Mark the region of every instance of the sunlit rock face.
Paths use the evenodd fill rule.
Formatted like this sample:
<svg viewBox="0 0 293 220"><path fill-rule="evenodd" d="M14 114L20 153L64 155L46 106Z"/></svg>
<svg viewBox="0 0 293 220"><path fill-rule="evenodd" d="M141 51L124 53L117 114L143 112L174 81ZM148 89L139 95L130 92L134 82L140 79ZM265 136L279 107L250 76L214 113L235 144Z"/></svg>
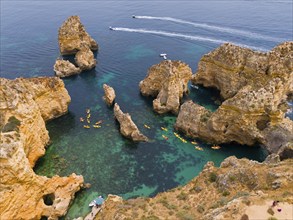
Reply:
<svg viewBox="0 0 293 220"><path fill-rule="evenodd" d="M117 103L115 103L114 108L114 115L117 120L120 124L120 133L125 137L137 142L142 141L148 141L148 138L142 134L132 120L131 117L128 113L123 113Z"/></svg>
<svg viewBox="0 0 293 220"><path fill-rule="evenodd" d="M292 159L281 161L277 155L271 155L262 163L246 159L238 159L234 156L226 158L222 163L220 167L216 167L212 162L208 162L204 167L201 173L187 184L159 194L152 198L145 198L141 197L133 199L125 200L118 196L109 195L102 207L102 211L95 216L94 220L111 219L183 219L219 220L226 219L268 219L272 217L279 219L290 219L293 211L292 202L292 194L289 189L293 188L293 172ZM278 206L272 207L273 202L275 198L282 198ZM276 210L281 207L281 212ZM267 210L271 208L271 212Z"/></svg>
<svg viewBox="0 0 293 220"><path fill-rule="evenodd" d="M113 103L116 97L115 91L114 88L111 87L106 84L103 84L103 87L105 95L104 94L103 98L107 104L108 106L112 106Z"/></svg>
<svg viewBox="0 0 293 220"><path fill-rule="evenodd" d="M48 131L46 130L45 121L51 120L64 114L68 111L68 105L70 102L70 98L62 80L56 77L42 77L38 78L8 80L0 77L0 170L0 207L1 219L39 219L42 217L48 217L48 219L58 219L59 216L66 214L68 207L75 194L83 185L83 177L73 174L68 177L63 177L55 176L51 178L36 175L32 168L39 157L45 154L45 147L49 141Z"/></svg>
<svg viewBox="0 0 293 220"><path fill-rule="evenodd" d="M58 60L60 59L56 60L54 67L54 69L56 76L61 77L68 77L72 75L75 75L81 73L81 69L70 62L66 60Z"/></svg>
<svg viewBox="0 0 293 220"><path fill-rule="evenodd" d="M70 16L62 25L59 29L58 36L59 45L61 54L64 55L76 54L79 51L84 47L86 47L92 50L98 50L98 45L94 39L86 32L85 28L81 22L79 16Z"/></svg>
<svg viewBox="0 0 293 220"><path fill-rule="evenodd" d="M175 61L167 60L155 65L154 65L148 70L148 74L144 80L139 83L141 93L145 96L152 96L157 98L153 102L153 107L155 111L161 114L164 113L171 112L177 115L179 110L181 100L184 94L188 92L188 87L187 85L192 75L192 71L190 67L186 64L180 61Z"/></svg>
<svg viewBox="0 0 293 220"><path fill-rule="evenodd" d="M198 65L198 71L192 78L193 83L201 84L208 87L213 87L218 89L223 99L223 101L219 108L213 113L190 101L183 104L180 110L175 126L175 128L183 132L192 137L200 138L211 143L226 143L235 142L248 145L261 144L270 152L277 153L281 147L289 143L292 145L293 137L293 123L290 119L285 117L287 106L286 101L288 96L293 93L293 42L286 42L276 47L271 51L267 53L261 53L229 44L225 44L213 51L203 56Z"/></svg>

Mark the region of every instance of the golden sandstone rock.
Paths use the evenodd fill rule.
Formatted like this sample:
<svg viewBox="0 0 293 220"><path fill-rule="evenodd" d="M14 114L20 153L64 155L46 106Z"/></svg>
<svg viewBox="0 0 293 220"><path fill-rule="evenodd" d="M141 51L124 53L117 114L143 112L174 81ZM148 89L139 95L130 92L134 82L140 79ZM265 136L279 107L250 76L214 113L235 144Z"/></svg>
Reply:
<svg viewBox="0 0 293 220"><path fill-rule="evenodd" d="M85 28L81 22L79 16L70 16L62 25L59 29L58 36L59 45L61 54L64 55L75 54L83 48L86 47L92 50L98 50L98 46L95 40L86 32Z"/></svg>
<svg viewBox="0 0 293 220"><path fill-rule="evenodd" d="M141 93L145 96L153 96L157 98L153 102L153 106L154 110L160 114L170 112L177 114L179 110L180 104L183 94L188 92L188 87L187 85L192 76L192 71L188 65L180 61L175 61L167 60L152 66L148 71L148 75L144 80L139 83Z"/></svg>
<svg viewBox="0 0 293 220"><path fill-rule="evenodd" d="M277 153L281 147L293 142L293 123L290 119L285 117L287 97L293 93L293 42L286 42L276 47L271 51L267 53L262 53L243 48L230 44L225 44L213 51L203 56L198 65L198 71L193 77L193 82L204 86L217 88L224 100L220 106L215 112L211 112L196 104L191 101L184 103L181 107L175 126L175 128L185 133L190 136L202 139L211 143L225 143L236 142L247 145L262 144L271 153Z"/></svg>
<svg viewBox="0 0 293 220"><path fill-rule="evenodd" d="M47 145L49 140L48 132L45 126L45 121L55 118L67 112L70 99L67 91L64 87L64 83L56 77L49 78L45 77L25 79L22 78L11 80L0 78L0 127L1 131L0 136L0 206L1 219L39 219L43 216L49 219L56 219L66 213L70 202L74 196L75 192L79 190L83 185L83 177L73 174L68 177L63 177L55 176L51 178L36 175L32 168L39 157L45 154L45 145Z"/></svg>
<svg viewBox="0 0 293 220"><path fill-rule="evenodd" d="M218 220L229 219L268 219L273 216L279 219L291 219L293 208L292 190L293 184L292 180L293 176L293 160L291 159L280 161L278 156L270 156L267 160L262 163L245 159L238 159L233 156L225 159L219 168L215 167L212 162L208 162L201 173L186 185L159 194L152 198L140 198L125 200L118 196L109 195L102 207L102 211L94 218L95 220L110 219L116 220L125 219L158 219L162 220L167 219L175 220L180 219ZM277 207L272 207L273 201L280 201ZM274 211L274 216L268 212L270 208ZM281 212L277 212L277 208L282 208ZM243 218L246 214L249 218Z"/></svg>
<svg viewBox="0 0 293 220"><path fill-rule="evenodd" d="M134 141L148 141L148 138L142 134L132 120L130 115L127 113L123 113L117 103L115 103L114 108L114 115L120 124L120 133L127 138L128 138Z"/></svg>
<svg viewBox="0 0 293 220"><path fill-rule="evenodd" d="M103 87L105 95L103 98L109 107L110 106L112 105L114 101L116 96L115 94L115 90L111 87L106 84L103 84Z"/></svg>

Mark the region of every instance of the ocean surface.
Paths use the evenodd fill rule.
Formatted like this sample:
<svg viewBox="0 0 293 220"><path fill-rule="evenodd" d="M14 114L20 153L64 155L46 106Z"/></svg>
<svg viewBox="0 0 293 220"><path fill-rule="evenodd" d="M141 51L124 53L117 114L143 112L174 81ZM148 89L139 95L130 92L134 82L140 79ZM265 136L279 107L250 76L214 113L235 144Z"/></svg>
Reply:
<svg viewBox="0 0 293 220"><path fill-rule="evenodd" d="M293 39L292 0L270 0L248 1L236 0L238 1L1 1L1 76L12 79L19 77L54 76L53 66L56 59L60 57L58 45L58 28L71 15L79 15L89 34L98 42L100 49L95 55L98 62L96 69L63 80L72 99L68 114L47 123L47 125L52 143L47 149L46 155L38 161L35 171L40 175L52 176L57 175L65 176L73 172L84 176L86 182L91 184L91 188L78 193L66 217L70 219L83 215L90 211L88 203L99 195L117 194L127 199L139 196L151 196L186 183L197 175L208 161L212 161L218 166L227 157L233 155L239 158L244 157L260 161L264 160L266 153L258 146L251 147L232 144L224 145L218 150L211 150L211 144L196 140L203 151L198 151L187 137L188 143L184 143L173 135L173 128L176 118L172 115L158 115L152 111L152 99L140 96L138 83L145 78L148 68L162 61L159 53L167 53L170 60L181 60L189 65L195 74L199 58L224 42L230 42L257 50L267 51L284 41ZM108 108L102 99L103 94L102 83L106 83L115 88L117 96L116 101L124 112L128 112L141 131L152 140L148 143L134 143L120 136L118 123L114 120L112 108ZM218 106L214 103L218 98L218 92L203 88L195 89L190 87L190 95L185 99L191 99L214 111ZM85 129L79 119L86 116L86 108L91 110L91 123L102 120L102 127L98 129ZM292 102L291 111L288 115L292 120ZM166 140L161 135L166 135L170 139ZM164 131L160 127L166 127L169 131ZM143 127L146 123L150 128ZM109 26L115 29L110 31Z"/></svg>

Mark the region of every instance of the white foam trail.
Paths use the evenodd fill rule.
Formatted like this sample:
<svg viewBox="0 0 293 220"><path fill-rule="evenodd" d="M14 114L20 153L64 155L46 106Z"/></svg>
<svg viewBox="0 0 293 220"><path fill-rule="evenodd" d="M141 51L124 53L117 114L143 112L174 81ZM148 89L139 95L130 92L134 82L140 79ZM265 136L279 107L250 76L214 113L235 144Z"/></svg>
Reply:
<svg viewBox="0 0 293 220"><path fill-rule="evenodd" d="M192 40L206 42L214 43L219 44L227 43L228 42L223 40L211 38L201 36L189 35L182 34L178 33L161 31L154 30L140 29L136 29L119 27L112 28L112 30L116 31L133 32L137 33L154 34L163 36L174 37L182 38ZM260 47L256 47L229 41L229 42L234 44L240 46L244 47L249 48L260 51L266 51L268 50Z"/></svg>
<svg viewBox="0 0 293 220"><path fill-rule="evenodd" d="M257 33L241 30L232 28L216 26L217 25L209 25L209 24L193 22L180 19L178 19L170 17L163 17L143 16L135 16L135 18L140 19L160 20L167 21L175 22L176 23L187 24L191 25L195 27L199 27L205 29L232 34L234 34L251 38L266 40L276 42L280 42L285 40L285 39L270 37L271 36L262 35Z"/></svg>

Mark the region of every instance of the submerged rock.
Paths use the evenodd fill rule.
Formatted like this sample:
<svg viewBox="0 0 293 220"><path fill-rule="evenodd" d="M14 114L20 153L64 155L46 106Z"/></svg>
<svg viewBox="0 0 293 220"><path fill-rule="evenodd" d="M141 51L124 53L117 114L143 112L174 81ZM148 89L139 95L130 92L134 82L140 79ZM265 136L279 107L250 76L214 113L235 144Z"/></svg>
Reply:
<svg viewBox="0 0 293 220"><path fill-rule="evenodd" d="M68 177L63 177L55 176L51 178L36 175L32 169L37 159L44 155L45 151L45 147L49 141L48 131L46 129L45 122L66 113L70 102L70 98L62 80L56 77L42 77L38 78L24 79L22 78L11 80L0 78L0 161L0 177L1 181L0 186L0 207L1 219L40 219L42 218L55 219L66 214L70 202L74 197L75 192L79 190L83 185L83 177L73 174Z"/></svg>
<svg viewBox="0 0 293 220"><path fill-rule="evenodd" d="M225 44L204 56L200 61L198 67L198 71L193 77L193 82L199 84L219 89L224 100L219 108L213 113L196 104L189 102L182 105L175 125L175 128L183 132L192 137L200 138L211 143L227 143L236 142L241 144L250 145L261 144L271 153L277 153L280 147L293 140L293 123L289 118L285 118L286 108L284 110L283 105L286 101L288 95L293 93L293 42L285 42L267 53L261 53L229 44Z"/></svg>
<svg viewBox="0 0 293 220"><path fill-rule="evenodd" d="M103 88L105 93L105 97L104 95L103 98L109 107L110 106L112 105L114 101L116 96L115 94L115 90L111 87L106 84L103 84Z"/></svg>
<svg viewBox="0 0 293 220"><path fill-rule="evenodd" d="M59 29L58 40L61 54L64 55L74 54L81 50L84 46L92 50L97 50L98 46L96 42L86 31L83 25L80 21L80 20L79 16L70 16L62 25Z"/></svg>
<svg viewBox="0 0 293 220"><path fill-rule="evenodd" d="M70 62L66 60L56 60L54 67L54 69L56 76L61 77L67 77L73 75L79 74L81 71L81 69L77 67L73 64Z"/></svg>
<svg viewBox="0 0 293 220"><path fill-rule="evenodd" d="M162 113L173 112L171 113L177 114L179 110L180 104L183 94L188 92L188 87L187 85L192 76L192 71L188 65L180 61L175 61L167 60L152 66L148 71L148 75L144 80L139 83L141 93L145 96L152 96L157 97L153 102L153 107L155 111L161 114Z"/></svg>
<svg viewBox="0 0 293 220"><path fill-rule="evenodd" d="M94 59L94 55L92 51L88 48L84 47L86 48L83 48L79 51L76 53L75 58L76 63L79 67L80 69L84 71L85 70L89 70L95 67L97 62L96 63L96 59Z"/></svg>
<svg viewBox="0 0 293 220"><path fill-rule="evenodd" d="M148 141L148 138L142 134L132 120L130 115L127 113L123 113L117 103L115 103L114 108L114 115L120 124L120 131L122 135L134 141Z"/></svg>

